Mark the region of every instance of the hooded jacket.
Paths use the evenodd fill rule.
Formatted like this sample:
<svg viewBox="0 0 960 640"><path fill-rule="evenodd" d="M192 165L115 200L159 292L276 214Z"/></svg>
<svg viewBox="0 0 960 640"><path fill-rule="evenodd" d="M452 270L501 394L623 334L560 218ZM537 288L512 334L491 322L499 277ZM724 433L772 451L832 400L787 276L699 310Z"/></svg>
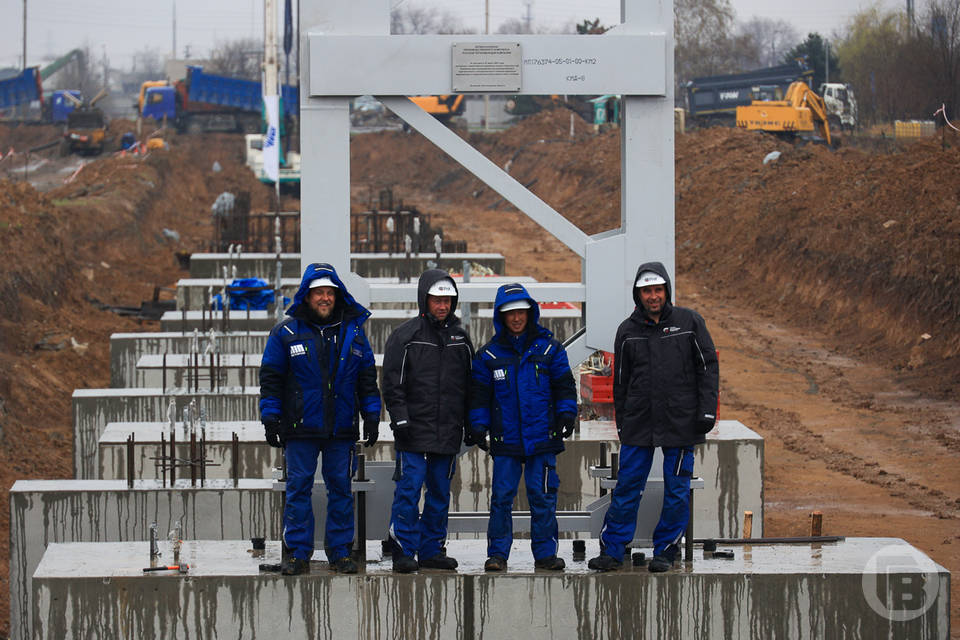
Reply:
<svg viewBox="0 0 960 640"><path fill-rule="evenodd" d="M286 312L287 317L273 328L267 340L260 370L260 411L262 420L280 416L285 438L318 438L359 439L358 411L367 420L379 420L381 407L374 356L362 327L370 313L352 297L332 266L324 263L314 263L306 268L299 288ZM311 281L325 276L336 284L336 304L329 320L319 325L305 303Z"/></svg>
<svg viewBox="0 0 960 640"><path fill-rule="evenodd" d="M433 284L444 279L450 280L456 291L456 284L444 270L432 269L421 274L418 287L419 315L403 323L391 333L385 346L383 365L383 385L384 399L395 434L396 450L401 451L453 455L460 450L468 405L469 378L473 352L472 342L455 315L458 295L454 296L448 316L442 323L428 313L427 292Z"/></svg>
<svg viewBox="0 0 960 640"><path fill-rule="evenodd" d="M666 300L657 323L644 312L637 288L632 289L636 307L632 314L621 323L616 334L613 391L618 433L622 444L647 447L664 446L671 447L688 446L704 442L705 426L714 422L717 414L719 371L715 347L702 317L693 310L671 304L671 282L665 267L659 262L648 262L638 268L635 281L643 271L652 271L665 279Z"/></svg>
<svg viewBox="0 0 960 640"><path fill-rule="evenodd" d="M479 350L473 366L473 386L470 419L474 431L490 432L490 452L494 455L526 456L543 453L564 451L564 444L556 426L558 415L565 414L575 417L577 413L576 387L564 347L549 330L539 325L540 312L539 306L520 283L500 286L495 300L493 321L495 336ZM506 304L526 299L531 305L524 334L514 338L504 324L501 308Z"/></svg>

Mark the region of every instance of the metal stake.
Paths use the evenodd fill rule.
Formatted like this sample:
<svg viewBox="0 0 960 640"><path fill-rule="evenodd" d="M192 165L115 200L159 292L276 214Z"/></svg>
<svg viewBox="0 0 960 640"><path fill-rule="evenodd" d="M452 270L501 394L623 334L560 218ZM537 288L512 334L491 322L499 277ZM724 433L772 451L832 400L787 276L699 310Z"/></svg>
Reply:
<svg viewBox="0 0 960 640"><path fill-rule="evenodd" d="M239 481L239 440L236 432L232 432L231 453L231 474L233 479L234 487L238 487Z"/></svg>
<svg viewBox="0 0 960 640"><path fill-rule="evenodd" d="M366 491L358 491L356 494L357 510L357 537L358 541L357 556L359 562L366 564L366 534L367 528L366 505ZM365 455L359 442L356 446L358 464L356 478L357 483L366 481L365 472Z"/></svg>
<svg viewBox="0 0 960 640"><path fill-rule="evenodd" d="M135 436L131 432L126 441L127 484L129 489L132 489L134 484L134 450Z"/></svg>

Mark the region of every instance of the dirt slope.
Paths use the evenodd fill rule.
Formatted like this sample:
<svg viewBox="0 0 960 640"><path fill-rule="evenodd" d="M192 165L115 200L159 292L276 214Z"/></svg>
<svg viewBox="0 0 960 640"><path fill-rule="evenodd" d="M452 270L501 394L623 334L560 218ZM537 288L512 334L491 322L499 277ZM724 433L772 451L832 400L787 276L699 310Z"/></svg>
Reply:
<svg viewBox="0 0 960 640"><path fill-rule="evenodd" d="M254 209L270 207L272 191L259 183L241 162L242 140L237 136L212 136L203 138L173 138L171 150L140 157L60 158L55 151L32 154L30 177L44 184L61 185L44 194L25 183L0 178L0 351L0 485L9 489L18 478L72 478L71 394L74 388L109 387L109 335L119 331L156 330L158 323L141 323L100 308L104 305L134 307L153 297L155 286L172 287L185 272L179 272L176 252L206 251L211 239L210 206L222 191L249 191ZM7 492L0 493L0 629L6 630L9 616L8 549L9 505ZM20 127L12 131L0 126L0 148L21 148L48 140L46 128ZM163 229L177 231L179 242L166 238ZM5 176L20 180L23 175L16 169ZM86 161L73 180L63 183ZM214 162L220 162L221 171L213 171Z"/></svg>
<svg viewBox="0 0 960 640"><path fill-rule="evenodd" d="M805 532L810 508L824 509L828 534L904 537L956 573L960 566L960 436L960 411L954 401L960 376L960 226L960 139L903 146L794 147L766 136L718 128L677 137L677 245L679 302L704 312L721 352L723 417L736 418L763 434L766 444L766 534L791 535ZM109 157L83 167L72 182L62 183L76 168L76 160L47 159L45 181L59 187L42 194L23 184L6 163L0 163L0 337L0 481L9 488L15 479L70 477L70 394L74 388L108 386L108 334L139 329L136 322L102 310L93 301L133 307L152 296L155 285L171 286L179 276L175 252L204 250L211 239L209 207L221 191L250 190L254 208L267 208L271 194L240 163L241 143L236 136L175 137L171 150L142 159ZM365 209L370 194L385 186L431 215L449 237L468 240L471 251L496 250L508 255L508 272L557 281L579 278L580 264L570 252L416 134L384 132L354 136L352 143L353 209ZM487 156L586 231L596 233L619 223L619 137L616 131L594 136L581 120L571 141L568 111L544 112L506 133L468 136ZM0 627L6 628L8 507L6 494L0 497ZM40 144L50 132L0 129L0 149ZM776 164L763 166L762 159L771 149L783 152ZM180 242L165 239L163 228L177 230ZM960 622L954 615L954 635L960 638Z"/></svg>

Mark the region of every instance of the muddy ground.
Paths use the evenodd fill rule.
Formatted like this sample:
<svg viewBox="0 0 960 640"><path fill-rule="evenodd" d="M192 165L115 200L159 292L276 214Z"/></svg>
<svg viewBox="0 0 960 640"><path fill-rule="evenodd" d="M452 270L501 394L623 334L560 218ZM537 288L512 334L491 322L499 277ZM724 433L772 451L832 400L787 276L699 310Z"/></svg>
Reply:
<svg viewBox="0 0 960 640"><path fill-rule="evenodd" d="M956 136L904 145L885 140L847 140L840 150L791 144L762 134L716 128L676 137L678 301L704 314L721 354L721 417L738 419L765 437L765 534L775 536L805 534L812 509L823 510L827 534L905 538L955 574L960 567L960 406L956 401L960 370L960 140ZM0 128L0 149L18 152L0 161L0 401L0 484L9 488L17 478L65 478L71 476L70 394L74 388L109 386L108 337L115 331L153 330L157 325L120 316L104 306L137 306L181 277L176 253L207 250L212 237L210 206L222 191L249 191L255 210L271 207L272 193L242 166L240 136L169 136L170 149L145 156L59 157L53 149L23 156L19 152L57 137L52 127ZM545 281L579 280L580 266L574 255L416 134L386 131L355 136L352 143L353 209L365 209L371 194L388 185L404 200L431 214L449 238L467 241L470 250L504 252L509 274L528 274ZM532 117L506 134L468 134L481 151L590 234L619 224L619 138L616 131L595 135L581 120L571 141L568 112L554 111ZM7 626L8 502L0 495L0 629ZM773 149L782 153L779 161L763 166L762 159ZM953 636L960 639L960 617L953 613ZM39 190L22 181L24 164ZM133 123L112 124L118 134ZM283 208L299 207L290 197ZM954 579L953 602L960 596Z"/></svg>

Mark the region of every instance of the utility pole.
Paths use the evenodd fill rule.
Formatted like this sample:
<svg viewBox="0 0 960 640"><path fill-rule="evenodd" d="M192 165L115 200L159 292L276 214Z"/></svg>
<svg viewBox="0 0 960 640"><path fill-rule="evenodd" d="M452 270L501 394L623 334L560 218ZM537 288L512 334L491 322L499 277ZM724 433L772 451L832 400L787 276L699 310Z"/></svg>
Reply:
<svg viewBox="0 0 960 640"><path fill-rule="evenodd" d="M172 7L172 59L176 60L177 56L176 29L176 2L177 1L173 0Z"/></svg>
<svg viewBox="0 0 960 640"><path fill-rule="evenodd" d="M23 42L22 65L22 69L25 70L27 66L27 0L23 0Z"/></svg>

